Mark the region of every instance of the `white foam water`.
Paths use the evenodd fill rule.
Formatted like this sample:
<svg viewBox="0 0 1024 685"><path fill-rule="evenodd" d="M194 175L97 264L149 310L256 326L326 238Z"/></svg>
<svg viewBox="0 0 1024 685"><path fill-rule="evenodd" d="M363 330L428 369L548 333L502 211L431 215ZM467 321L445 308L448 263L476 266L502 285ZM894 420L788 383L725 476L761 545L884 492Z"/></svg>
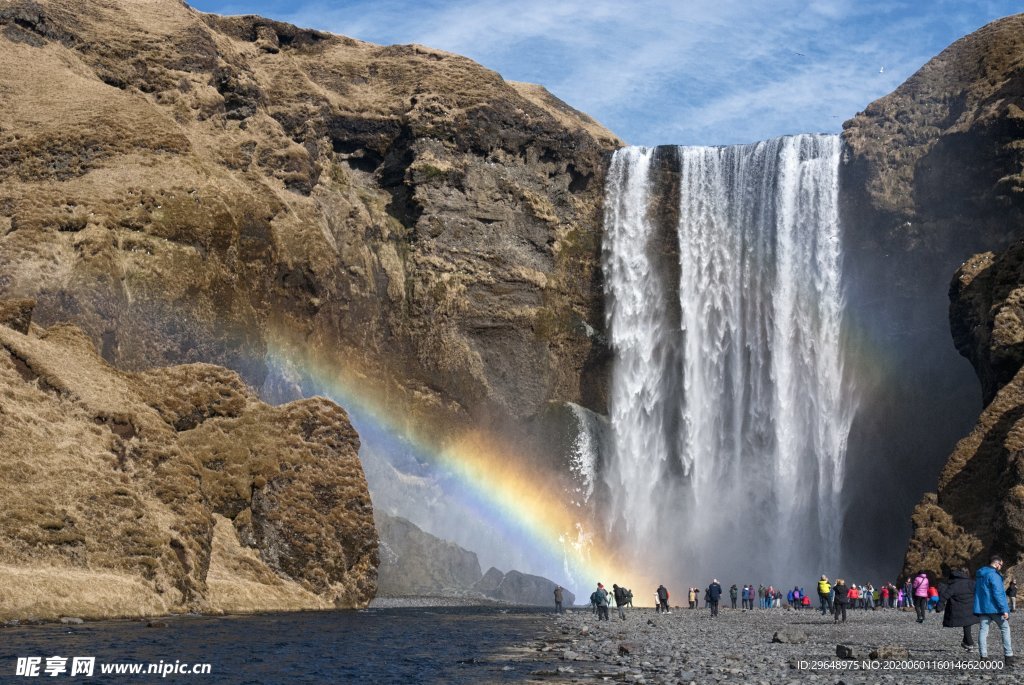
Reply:
<svg viewBox="0 0 1024 685"><path fill-rule="evenodd" d="M842 145L837 135L800 135L734 147L624 148L613 157L606 193L604 264L607 320L614 357L610 398L611 452L603 477L610 492L606 520L625 545L701 573L723 573L726 569L759 574L749 580L820 572L837 564L843 508L842 483L847 439L856 405L855 393L844 380L842 253L838 201L838 168ZM678 225L664 226L664 203L673 201L655 181L669 158L678 177ZM665 259L665 231L677 235L678 259Z"/></svg>

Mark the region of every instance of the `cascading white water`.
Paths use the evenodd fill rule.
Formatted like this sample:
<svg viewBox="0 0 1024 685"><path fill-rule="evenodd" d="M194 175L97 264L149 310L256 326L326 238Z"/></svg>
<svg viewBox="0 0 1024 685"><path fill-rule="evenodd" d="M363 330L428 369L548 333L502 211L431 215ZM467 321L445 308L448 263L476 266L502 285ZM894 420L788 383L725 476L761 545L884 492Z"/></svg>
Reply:
<svg viewBox="0 0 1024 685"><path fill-rule="evenodd" d="M838 559L844 457L855 401L843 380L843 307L837 173L842 144L837 136L803 135L732 147L624 148L613 157L606 194L604 265L608 324L615 357L611 388L612 453L604 477L609 490L609 525L630 549L659 552L658 562L677 564L694 573L754 572L749 581L789 582L788 576L834 569ZM664 206L673 201L678 191L678 220Z"/></svg>

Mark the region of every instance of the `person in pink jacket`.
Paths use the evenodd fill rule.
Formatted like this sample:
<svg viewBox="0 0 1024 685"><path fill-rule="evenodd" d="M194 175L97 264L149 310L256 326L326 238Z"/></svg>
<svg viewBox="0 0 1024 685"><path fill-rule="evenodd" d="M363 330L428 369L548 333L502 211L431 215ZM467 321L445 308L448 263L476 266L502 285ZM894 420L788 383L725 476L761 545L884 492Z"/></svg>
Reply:
<svg viewBox="0 0 1024 685"><path fill-rule="evenodd" d="M913 599L917 615L917 623L923 623L926 613L930 584L926 571L921 571L918 575L913 578L912 585L914 598Z"/></svg>

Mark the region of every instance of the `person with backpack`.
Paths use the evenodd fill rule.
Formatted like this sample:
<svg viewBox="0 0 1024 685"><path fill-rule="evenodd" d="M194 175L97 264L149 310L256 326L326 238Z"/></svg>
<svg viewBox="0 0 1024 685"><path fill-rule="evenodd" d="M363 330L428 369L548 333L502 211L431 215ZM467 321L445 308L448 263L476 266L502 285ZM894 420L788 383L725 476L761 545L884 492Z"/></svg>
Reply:
<svg viewBox="0 0 1024 685"><path fill-rule="evenodd" d="M737 600L739 593L739 591L737 586L734 582L731 586L729 591L731 603L731 608L736 610L737 606Z"/></svg>
<svg viewBox="0 0 1024 685"><path fill-rule="evenodd" d="M930 583L926 572L921 570L914 578L911 584L913 593L913 601L917 615L917 623L923 623L925 619Z"/></svg>
<svg viewBox="0 0 1024 685"><path fill-rule="evenodd" d="M992 555L989 564L980 568L976 574L973 613L979 617L981 626L979 632L979 651L982 659L986 659L988 654L987 638L991 624L995 623L1001 632L1004 656L1004 665L1012 667L1015 661L1013 653L1009 619L1009 610L1002 577L999 572L1005 563L1000 555Z"/></svg>
<svg viewBox="0 0 1024 685"><path fill-rule="evenodd" d="M666 613L670 613L669 600L670 595L664 585L660 584L657 589L657 597L661 607L662 612Z"/></svg>
<svg viewBox="0 0 1024 685"><path fill-rule="evenodd" d="M618 611L621 620L626 620L625 609L627 602L627 597L626 590L620 587L616 584L613 584L613 595Z"/></svg>
<svg viewBox="0 0 1024 685"><path fill-rule="evenodd" d="M961 648L967 651L972 651L974 644L972 633L972 626L978 623L980 619L973 614L973 608L975 589L975 583L966 568L950 569L948 580L939 585L939 610L943 612L943 627L962 627L963 633Z"/></svg>
<svg viewBox="0 0 1024 685"><path fill-rule="evenodd" d="M609 606L609 594L602 583L598 583L597 589L592 597L596 598L596 603L598 614L598 620L609 621L609 614L608 610Z"/></svg>
<svg viewBox="0 0 1024 685"><path fill-rule="evenodd" d="M563 606L563 588L560 586L556 586L554 593L554 599L556 607L556 613L564 613Z"/></svg>

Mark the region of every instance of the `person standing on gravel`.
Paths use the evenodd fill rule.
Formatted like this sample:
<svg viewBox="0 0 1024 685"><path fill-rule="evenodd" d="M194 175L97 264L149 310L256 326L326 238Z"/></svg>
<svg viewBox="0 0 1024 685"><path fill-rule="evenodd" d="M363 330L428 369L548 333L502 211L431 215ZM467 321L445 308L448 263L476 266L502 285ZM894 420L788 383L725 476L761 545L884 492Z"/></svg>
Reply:
<svg viewBox="0 0 1024 685"><path fill-rule="evenodd" d="M609 606L609 595L607 591L601 583L598 583L597 588L595 592L596 604L598 611L598 620L609 621L609 616L608 608Z"/></svg>
<svg viewBox="0 0 1024 685"><path fill-rule="evenodd" d="M731 608L736 610L737 606L737 600L739 592L737 585L735 583L731 585L729 592L731 603Z"/></svg>
<svg viewBox="0 0 1024 685"><path fill-rule="evenodd" d="M707 595L712 617L717 617L719 614L719 602L722 591L721 585L718 583L717 579L713 579L713 581L707 590Z"/></svg>
<svg viewBox="0 0 1024 685"><path fill-rule="evenodd" d="M913 596L914 605L917 615L917 623L924 623L928 601L929 589L930 583L926 572L922 570L914 578L912 582Z"/></svg>
<svg viewBox="0 0 1024 685"><path fill-rule="evenodd" d="M834 594L833 603L834 610L833 614L834 618L834 623L838 623L841 614L842 620L845 623L847 619L847 607L849 603L848 590L843 578L837 579L833 590Z"/></svg>
<svg viewBox="0 0 1024 685"><path fill-rule="evenodd" d="M1011 579L1008 587L1006 593L1009 603L1009 609L1010 613L1015 612L1017 591L1017 583L1015 579Z"/></svg>
<svg viewBox="0 0 1024 685"><path fill-rule="evenodd" d="M560 586L556 586L554 593L554 598L556 609L556 613L564 613L563 606L563 588Z"/></svg>
<svg viewBox="0 0 1024 685"><path fill-rule="evenodd" d="M963 636L961 646L965 651L972 651L974 644L971 627L979 622L979 618L974 615L973 608L975 589L975 582L970 576L966 568L951 569L947 580L939 585L939 608L943 613L943 627L963 627Z"/></svg>
<svg viewBox="0 0 1024 685"><path fill-rule="evenodd" d="M831 608L831 586L828 582L828 576L823 573L822 572L820 581L818 581L818 602L821 606L821 616L825 615L825 609L827 609L829 613L833 612L833 608Z"/></svg>
<svg viewBox="0 0 1024 685"><path fill-rule="evenodd" d="M628 601L626 591L625 589L618 586L617 584L613 584L613 594L621 621L622 620L626 620L625 607Z"/></svg>
<svg viewBox="0 0 1024 685"><path fill-rule="evenodd" d="M668 604L670 594L664 585L660 584L657 589L657 596L662 612L666 613L670 613L669 602Z"/></svg>
<svg viewBox="0 0 1024 685"><path fill-rule="evenodd" d="M993 555L989 564L980 568L976 574L973 613L980 618L979 649L981 658L986 660L988 650L987 639L990 626L993 622L999 627L1002 639L1005 666L1013 666L1014 660L1009 622L1009 610L1002 577L999 572L1003 566L1003 559L998 555Z"/></svg>

